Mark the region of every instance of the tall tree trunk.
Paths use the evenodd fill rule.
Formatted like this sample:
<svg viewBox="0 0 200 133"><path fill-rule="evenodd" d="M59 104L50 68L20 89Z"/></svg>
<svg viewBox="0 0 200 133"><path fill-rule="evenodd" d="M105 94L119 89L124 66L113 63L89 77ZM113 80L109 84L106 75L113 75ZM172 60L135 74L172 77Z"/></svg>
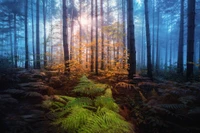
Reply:
<svg viewBox="0 0 200 133"><path fill-rule="evenodd" d="M73 48L73 41L74 27L74 0L71 0L71 4L73 4L71 6L73 7L71 11L71 33L70 46L70 60L74 59L73 58L73 53L74 55Z"/></svg>
<svg viewBox="0 0 200 133"><path fill-rule="evenodd" d="M123 69L125 69L126 63L126 40L125 35L126 31L125 18L125 0L122 0L122 14L123 28L123 35L124 33L123 38Z"/></svg>
<svg viewBox="0 0 200 133"><path fill-rule="evenodd" d="M128 62L129 66L128 71L128 78L130 79L134 78L133 77L136 73L136 57L135 42L134 26L133 15L133 2L134 1L130 0L128 1L127 2L127 24L128 28L127 26L128 30L127 28L128 33L127 37L128 53L129 57Z"/></svg>
<svg viewBox="0 0 200 133"><path fill-rule="evenodd" d="M179 39L178 54L178 59L177 64L178 62L177 67L177 73L182 74L183 74L183 45L184 41L183 43L184 39L184 0L181 0L180 16L180 24Z"/></svg>
<svg viewBox="0 0 200 133"><path fill-rule="evenodd" d="M11 20L12 14L9 14L9 25L10 33L9 31L10 39L10 46L11 50L10 48L11 52L11 62L12 68L14 63L13 60L13 46L12 33L12 27Z"/></svg>
<svg viewBox="0 0 200 133"><path fill-rule="evenodd" d="M154 41L155 35L155 0L153 0L152 4L153 2L153 8L152 6L153 10L153 25L152 34L153 32L152 41L152 66L154 70L155 65L154 67L155 61L155 39Z"/></svg>
<svg viewBox="0 0 200 133"><path fill-rule="evenodd" d="M150 78L152 78L152 71L151 56L151 51L150 36L149 23L149 19L148 4L148 0L144 0L145 8L145 17L146 27L146 31L147 45L147 73Z"/></svg>
<svg viewBox="0 0 200 133"><path fill-rule="evenodd" d="M18 56L17 51L18 51L17 40L17 23L16 25L17 19L17 15L18 14L14 13L14 67L17 68L18 66L18 62L17 64L18 60ZM16 2L16 1L15 0L15 2Z"/></svg>
<svg viewBox="0 0 200 133"><path fill-rule="evenodd" d="M28 0L25 0L25 22L24 20L25 26L25 68L28 69L29 65L29 58L28 43Z"/></svg>
<svg viewBox="0 0 200 133"><path fill-rule="evenodd" d="M187 34L188 32L187 39L187 80L188 80L192 77L193 73L193 64L194 48L194 39L195 23L195 6L196 0L188 0L188 30Z"/></svg>
<svg viewBox="0 0 200 133"><path fill-rule="evenodd" d="M95 72L97 76L98 74L98 7L97 0L95 0L95 17L96 23L95 21L96 27L95 25L96 29L96 49L95 52L96 50L96 54L95 67Z"/></svg>
<svg viewBox="0 0 200 133"><path fill-rule="evenodd" d="M46 0L43 0L43 17L44 31L44 58L43 56L44 60L44 69L47 65L47 49L46 51L47 46L46 35Z"/></svg>
<svg viewBox="0 0 200 133"><path fill-rule="evenodd" d="M102 3L100 3L101 7L101 12L100 10L101 14L101 70L104 70L104 53L105 55L104 50L104 35L103 31L104 21L104 17L103 4L104 0L99 1Z"/></svg>
<svg viewBox="0 0 200 133"><path fill-rule="evenodd" d="M31 17L32 21L32 48L33 62L33 68L37 67L36 66L35 55L35 38L34 25L34 16L33 11L34 13L33 8L33 4L35 1L36 0L32 0L31 3L31 15L32 19Z"/></svg>
<svg viewBox="0 0 200 133"><path fill-rule="evenodd" d="M67 24L67 13L66 0L63 0L63 42L64 56L65 71L66 76L68 73L69 75L70 70L69 65L69 56L68 41L68 35L67 30L68 32L67 27L68 29Z"/></svg>
<svg viewBox="0 0 200 133"><path fill-rule="evenodd" d="M158 7L157 11L157 15L158 19L157 24L157 36L156 49L156 73L158 73L160 63L159 60L160 62L159 54L160 56L159 51L159 29L160 23L159 25L160 21L159 11L160 12L159 8Z"/></svg>
<svg viewBox="0 0 200 133"><path fill-rule="evenodd" d="M145 46L144 41L144 25L145 27L144 22L144 18L141 19L143 19L142 22L142 43L141 41L142 45L141 60L141 66L144 67L145 65L145 48L144 44Z"/></svg>
<svg viewBox="0 0 200 133"><path fill-rule="evenodd" d="M82 19L82 15L81 17L82 13L82 5L81 0L79 0L80 16L78 17L80 17L79 26L79 63L82 64L82 25L81 23Z"/></svg>
<svg viewBox="0 0 200 133"><path fill-rule="evenodd" d="M40 69L40 26L39 21L40 19L39 12L40 14L39 10L40 4L40 0L37 0L36 3L36 68L39 69Z"/></svg>
<svg viewBox="0 0 200 133"><path fill-rule="evenodd" d="M91 2L91 72L94 72L94 52L93 39L93 0Z"/></svg>

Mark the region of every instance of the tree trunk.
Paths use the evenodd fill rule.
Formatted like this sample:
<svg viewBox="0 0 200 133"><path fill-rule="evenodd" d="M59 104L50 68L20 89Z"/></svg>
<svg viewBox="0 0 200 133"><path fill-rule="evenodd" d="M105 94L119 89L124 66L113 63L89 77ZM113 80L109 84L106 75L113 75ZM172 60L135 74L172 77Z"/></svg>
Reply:
<svg viewBox="0 0 200 133"><path fill-rule="evenodd" d="M82 5L81 0L79 0L80 16L78 17L80 17L79 26L79 63L82 64L82 26L81 22L82 18L81 19L82 15L81 17L82 13Z"/></svg>
<svg viewBox="0 0 200 133"><path fill-rule="evenodd" d="M101 12L100 10L101 14L101 70L104 70L104 53L105 55L104 50L104 35L103 31L104 21L104 15L103 6L103 2L104 0L99 1L102 3L100 3L101 7Z"/></svg>
<svg viewBox="0 0 200 133"><path fill-rule="evenodd" d="M74 0L72 0L71 2L73 9L72 7L71 14L71 34L70 38L71 36L70 41L70 60L74 59L73 58L73 53L74 55L73 48L73 41L74 27Z"/></svg>
<svg viewBox="0 0 200 133"><path fill-rule="evenodd" d="M135 42L134 26L133 15L133 2L134 1L130 0L128 1L127 2L127 26L128 30L127 28L128 33L127 37L128 53L129 57L128 62L129 66L128 71L128 78L130 79L134 78L133 77L136 73L136 57Z"/></svg>
<svg viewBox="0 0 200 133"><path fill-rule="evenodd" d="M157 36L156 49L156 73L158 73L160 63L159 60L160 62L159 54L160 56L159 51L159 28L160 24L159 26L160 20L159 11L160 13L159 7L157 10L157 15L158 19L157 24Z"/></svg>
<svg viewBox="0 0 200 133"><path fill-rule="evenodd" d="M33 7L33 2L35 2L35 0L32 0L31 3L31 15L32 19L31 17L32 21L32 48L33 62L33 68L37 67L36 66L35 57L35 38L34 33L35 35L34 28L34 20Z"/></svg>
<svg viewBox="0 0 200 133"><path fill-rule="evenodd" d="M95 68L95 72L97 76L98 74L98 5L97 7L98 3L97 5L97 0L95 0L95 7L96 5L95 10L95 17L96 23L95 21L96 27L95 25L96 29L96 55Z"/></svg>
<svg viewBox="0 0 200 133"><path fill-rule="evenodd" d="M29 58L28 43L28 0L25 0L25 22L24 20L25 26L25 68L28 69L29 65Z"/></svg>
<svg viewBox="0 0 200 133"><path fill-rule="evenodd" d="M180 24L179 39L178 54L178 59L177 64L178 62L177 67L177 73L182 74L183 74L183 45L184 41L183 43L184 39L184 0L181 0L181 3L180 14L181 12L180 17Z"/></svg>
<svg viewBox="0 0 200 133"><path fill-rule="evenodd" d="M122 14L123 28L123 35L124 33L123 38L123 69L125 69L126 63L126 39L125 36L126 30L125 26L126 28L125 21L125 0L122 0Z"/></svg>
<svg viewBox="0 0 200 133"><path fill-rule="evenodd" d="M40 14L39 10L40 4L40 0L37 0L36 3L36 68L39 69L40 69L40 26L39 21L40 19L39 12Z"/></svg>
<svg viewBox="0 0 200 133"><path fill-rule="evenodd" d="M47 49L46 51L47 46L46 35L46 0L43 0L43 17L44 31L44 58L43 56L44 60L44 69L47 65Z"/></svg>
<svg viewBox="0 0 200 133"><path fill-rule="evenodd" d="M12 33L12 27L11 20L12 14L9 14L9 26L10 30L9 34L10 36L10 46L11 50L10 48L11 52L11 66L13 67L14 64L13 59L13 46Z"/></svg>
<svg viewBox="0 0 200 133"><path fill-rule="evenodd" d="M151 51L150 36L149 23L149 19L148 4L148 0L144 0L145 8L145 17L146 31L147 45L147 73L150 78L152 78L152 71L151 56Z"/></svg>
<svg viewBox="0 0 200 133"><path fill-rule="evenodd" d="M94 72L94 52L93 39L93 0L91 2L91 72Z"/></svg>
<svg viewBox="0 0 200 133"><path fill-rule="evenodd" d="M195 23L195 2L197 1L193 0L188 0L188 29L187 34L188 32L187 39L187 80L188 80L192 77L193 73L193 64L194 48L194 39Z"/></svg>
<svg viewBox="0 0 200 133"><path fill-rule="evenodd" d="M18 51L17 40L17 24L16 23L17 19L17 15L18 14L14 13L14 67L17 68L18 66L18 62L17 64L18 60L18 56L17 51Z"/></svg>
<svg viewBox="0 0 200 133"><path fill-rule="evenodd" d="M63 42L64 56L65 71L66 76L68 73L69 75L70 70L69 65L69 56L68 41L68 35L67 30L68 32L67 27L68 29L67 24L67 13L66 0L63 0Z"/></svg>
<svg viewBox="0 0 200 133"><path fill-rule="evenodd" d="M155 31L154 33L155 29L155 4L154 6L155 1L153 0L153 8L152 6L153 10L153 25L152 34L153 32L152 41L152 64L153 70L155 66L154 67L155 63L155 39L154 41L155 35Z"/></svg>

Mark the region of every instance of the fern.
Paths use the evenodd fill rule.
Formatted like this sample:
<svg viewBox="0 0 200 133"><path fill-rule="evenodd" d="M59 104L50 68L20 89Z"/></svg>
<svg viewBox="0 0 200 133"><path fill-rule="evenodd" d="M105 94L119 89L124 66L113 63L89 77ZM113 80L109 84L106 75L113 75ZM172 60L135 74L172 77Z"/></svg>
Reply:
<svg viewBox="0 0 200 133"><path fill-rule="evenodd" d="M134 131L131 124L125 121L123 117L118 114L119 108L112 97L112 92L110 88L105 84L96 84L85 76L83 76L80 80L79 84L75 87L74 91L87 96L88 97L81 97L77 98L65 96L61 96L57 95L51 100L43 102L44 106L49 107L53 109L50 114L56 117L51 120L55 121L52 124L60 127L60 130L63 130L63 132L76 133L101 133L105 132L110 133L129 133Z"/></svg>
<svg viewBox="0 0 200 133"><path fill-rule="evenodd" d="M73 91L77 93L79 93L83 95L90 96L95 96L93 97L98 96L102 94L103 94L103 93L107 86L104 84L96 84L92 81L90 80L85 76L83 76L80 80L79 84L77 85Z"/></svg>
<svg viewBox="0 0 200 133"><path fill-rule="evenodd" d="M189 110L188 114L191 114L189 115L194 114L200 114L200 107L196 107L194 108L190 110Z"/></svg>
<svg viewBox="0 0 200 133"><path fill-rule="evenodd" d="M53 121L53 125L57 125L58 126L59 124L62 129L67 131L71 133L76 133L78 130L80 128L86 124L88 120L88 119L92 119L93 117L93 112L87 109L83 108L79 106L75 106L75 108L74 106L70 112L70 114L66 117L62 117L58 119L54 122Z"/></svg>
<svg viewBox="0 0 200 133"><path fill-rule="evenodd" d="M194 96L186 96L184 97L180 97L178 100L181 102L186 105L189 103L194 103L192 102L196 100L196 97Z"/></svg>
<svg viewBox="0 0 200 133"><path fill-rule="evenodd" d="M99 107L103 108L104 107L113 111L118 112L119 112L119 108L117 104L115 103L113 98L110 97L100 96L96 98L95 101L95 106L97 107Z"/></svg>
<svg viewBox="0 0 200 133"><path fill-rule="evenodd" d="M83 133L105 133L103 132L110 133L130 133L130 132L134 133L133 129L131 124L123 120L122 116L114 112L113 111L106 108L99 108L97 111L96 115L92 118L89 118L87 124L81 128L80 128L78 132Z"/></svg>
<svg viewBox="0 0 200 133"><path fill-rule="evenodd" d="M161 104L157 106L167 109L172 110L173 110L185 108L187 107L183 104Z"/></svg>

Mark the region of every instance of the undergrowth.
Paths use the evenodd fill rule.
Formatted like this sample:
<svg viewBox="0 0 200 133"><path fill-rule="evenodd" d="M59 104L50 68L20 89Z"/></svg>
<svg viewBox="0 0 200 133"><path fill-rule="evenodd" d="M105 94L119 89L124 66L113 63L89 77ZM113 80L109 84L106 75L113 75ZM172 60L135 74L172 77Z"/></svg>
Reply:
<svg viewBox="0 0 200 133"><path fill-rule="evenodd" d="M51 110L48 115L51 116L52 121L52 125L59 127L59 132L80 133L105 133L103 132L110 133L135 133L132 124L128 123L119 113L119 106L115 102L112 96L111 88L105 84L97 84L90 80L84 75L80 80L79 84L72 90L80 97L73 97L58 95L51 99L44 101L43 106Z"/></svg>

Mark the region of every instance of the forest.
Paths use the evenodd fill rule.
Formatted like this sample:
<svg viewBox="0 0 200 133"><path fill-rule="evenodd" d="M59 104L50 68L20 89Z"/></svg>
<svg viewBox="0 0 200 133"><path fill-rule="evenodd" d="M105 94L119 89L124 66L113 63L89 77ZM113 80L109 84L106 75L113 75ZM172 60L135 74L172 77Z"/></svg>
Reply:
<svg viewBox="0 0 200 133"><path fill-rule="evenodd" d="M200 111L200 0L0 0L0 132L3 133L179 133L200 133Z"/></svg>

